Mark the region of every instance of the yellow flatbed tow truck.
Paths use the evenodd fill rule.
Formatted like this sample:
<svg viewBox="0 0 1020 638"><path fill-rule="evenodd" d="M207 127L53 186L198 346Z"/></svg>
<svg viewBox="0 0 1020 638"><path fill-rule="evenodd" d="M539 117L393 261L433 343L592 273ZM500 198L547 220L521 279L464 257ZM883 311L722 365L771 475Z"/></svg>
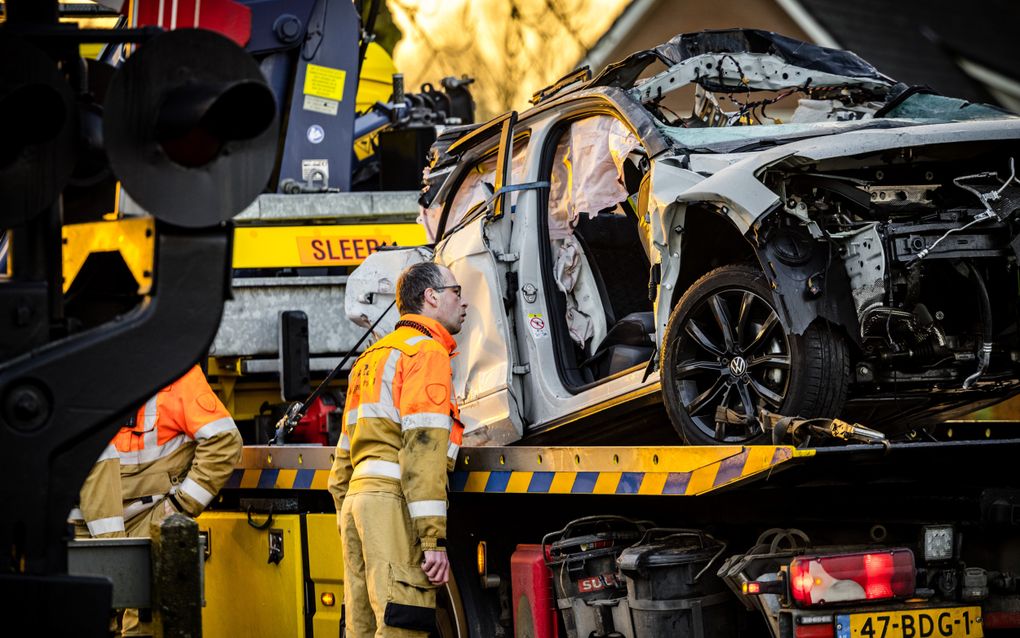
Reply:
<svg viewBox="0 0 1020 638"><path fill-rule="evenodd" d="M435 636L464 638L479 636L760 636L764 638L866 637L966 636L1007 636L1017 628L1016 550L1020 520L1020 486L1011 461L1020 450L1015 422L957 422L941 427L935 440L878 445L846 445L800 449L790 446L526 446L463 448L449 484L450 549L455 578L441 593ZM205 635L336 636L342 619L343 569L332 501L326 488L333 449L317 445L246 446L242 460L213 508L198 520L207 537ZM689 563L702 573L695 579L681 569ZM666 592L674 582L689 582L682 592ZM640 583L661 578L650 593ZM661 633L665 622L677 633Z"/></svg>

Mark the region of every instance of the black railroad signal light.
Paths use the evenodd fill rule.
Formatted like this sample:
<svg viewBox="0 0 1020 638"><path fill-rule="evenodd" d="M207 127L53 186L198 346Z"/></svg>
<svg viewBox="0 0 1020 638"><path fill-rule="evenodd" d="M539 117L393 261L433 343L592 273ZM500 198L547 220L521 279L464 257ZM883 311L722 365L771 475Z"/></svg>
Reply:
<svg viewBox="0 0 1020 638"><path fill-rule="evenodd" d="M107 155L113 169L128 194L149 213L163 221L185 227L204 227L226 221L246 207L264 190L275 164L278 124L274 97L255 61L243 49L224 36L204 30L186 29L159 34L139 47L113 77L104 106L104 133Z"/></svg>

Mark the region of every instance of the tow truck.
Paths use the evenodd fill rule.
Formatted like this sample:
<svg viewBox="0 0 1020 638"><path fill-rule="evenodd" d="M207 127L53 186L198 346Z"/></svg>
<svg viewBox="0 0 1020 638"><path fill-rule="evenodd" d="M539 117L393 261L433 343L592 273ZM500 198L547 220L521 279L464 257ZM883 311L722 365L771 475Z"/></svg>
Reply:
<svg viewBox="0 0 1020 638"><path fill-rule="evenodd" d="M1020 488L1012 463L1019 448L1015 422L956 421L893 444L810 443L711 447L647 444L669 430L667 415L651 405L638 414L597 414L553 435L508 446L464 447L450 482L451 556L455 578L441 592L435 635L444 637L533 636L635 636L889 637L1013 635L1020 626L1020 599L1017 589ZM322 193L263 194L242 214L235 237L233 285L238 292L216 337L207 322L174 362L103 404L103 423L77 427L93 444L76 452L78 479L87 471L86 455L107 439L117 412L126 410L199 350L200 337L214 343L208 371L237 417L249 427L244 455L226 488L198 523L204 537L205 599L202 632L206 635L336 636L343 626L343 567L326 475L332 462L330 405L317 412L297 434L316 443L263 444L275 405L304 396L314 372L328 371L353 344L357 331L342 327L338 304L330 322L279 314L313 309L314 294L289 299L261 317L250 317L242 302L272 288L328 293L339 304L346 264L308 264L264 252L252 243L253 262L238 261L244 239L307 228L325 232L322 256L358 261L355 241L379 230L381 196ZM30 544L29 574L61 573L61 538ZM185 273L189 255L171 251L185 233L158 226L160 287L175 270L164 267L171 256ZM400 244L414 243L412 196L403 193L387 204ZM610 441L586 435L611 419L632 422L627 436ZM236 327L249 317L263 332L242 346ZM317 281L280 284L278 274L290 268ZM57 515L75 489L65 485L52 509ZM45 591L66 594L72 590L54 578ZM306 185L320 189L322 175L310 169ZM5 363L0 388L18 378ZM201 290L219 305L219 284ZM345 333L343 341L328 343L330 331ZM9 594L25 580L2 583ZM342 229L328 227L349 211ZM215 244L222 248L229 241L217 231ZM128 267L144 281L146 268ZM139 291L150 298L167 288ZM81 371L81 361L60 362ZM5 526L5 543L17 535Z"/></svg>
<svg viewBox="0 0 1020 638"><path fill-rule="evenodd" d="M445 637L492 636L753 636L782 638L841 637L1009 636L1020 627L1016 556L1020 510L1020 489L1011 463L1020 448L1015 422L962 421L947 423L935 439L891 444L822 446L528 445L464 448L449 482L450 551L454 578L441 592L436 635ZM206 635L227 635L241 626L278 635L335 636L341 619L343 573L331 501L326 486L333 449L319 445L295 444L280 446L246 446L241 463L214 507L198 520L209 539L205 619ZM647 533L668 537L675 545L646 543L664 550L666 571L688 557L703 573L687 597L643 600L621 586L617 568L605 569L594 554L609 550L615 557ZM630 617L670 616L680 629L671 634L639 631ZM687 542L692 531L712 539L708 557ZM560 612L577 615L580 632L565 629ZM238 597L232 584L238 572L246 574L246 594ZM734 622L712 624L712 608ZM630 612L606 616L598 611L623 606ZM555 579L571 581L557 590Z"/></svg>

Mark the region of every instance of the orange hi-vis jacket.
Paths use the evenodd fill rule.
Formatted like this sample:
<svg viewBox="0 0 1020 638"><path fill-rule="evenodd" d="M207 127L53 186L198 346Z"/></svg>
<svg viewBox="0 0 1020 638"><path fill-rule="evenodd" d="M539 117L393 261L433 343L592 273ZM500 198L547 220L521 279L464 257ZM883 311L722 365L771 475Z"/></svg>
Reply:
<svg viewBox="0 0 1020 638"><path fill-rule="evenodd" d="M329 483L339 517L344 497L349 493L379 491L403 495L423 552L445 548L447 471L452 469L461 443L463 428L453 392L451 360L456 343L447 330L435 320L416 314L402 315L395 330L362 353L353 366L350 374L345 407L343 432L337 446Z"/></svg>
<svg viewBox="0 0 1020 638"><path fill-rule="evenodd" d="M132 424L121 427L86 480L80 495L80 509L71 513L72 520L85 521L92 536L123 536L124 524L165 498L169 498L177 510L195 517L207 506L229 478L240 455L242 446L241 436L229 413L213 392L199 367L195 366L182 377L161 390L139 409Z"/></svg>

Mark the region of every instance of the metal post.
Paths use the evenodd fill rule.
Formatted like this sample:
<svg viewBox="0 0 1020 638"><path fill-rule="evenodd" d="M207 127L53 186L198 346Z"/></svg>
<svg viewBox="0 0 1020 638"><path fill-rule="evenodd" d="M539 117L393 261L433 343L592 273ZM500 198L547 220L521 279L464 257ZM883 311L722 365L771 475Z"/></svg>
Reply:
<svg viewBox="0 0 1020 638"><path fill-rule="evenodd" d="M180 514L173 514L158 524L153 524L150 530L152 543L153 591L153 628L155 638L200 638L202 634L201 612L202 606L201 579L202 557L197 523L192 519Z"/></svg>

